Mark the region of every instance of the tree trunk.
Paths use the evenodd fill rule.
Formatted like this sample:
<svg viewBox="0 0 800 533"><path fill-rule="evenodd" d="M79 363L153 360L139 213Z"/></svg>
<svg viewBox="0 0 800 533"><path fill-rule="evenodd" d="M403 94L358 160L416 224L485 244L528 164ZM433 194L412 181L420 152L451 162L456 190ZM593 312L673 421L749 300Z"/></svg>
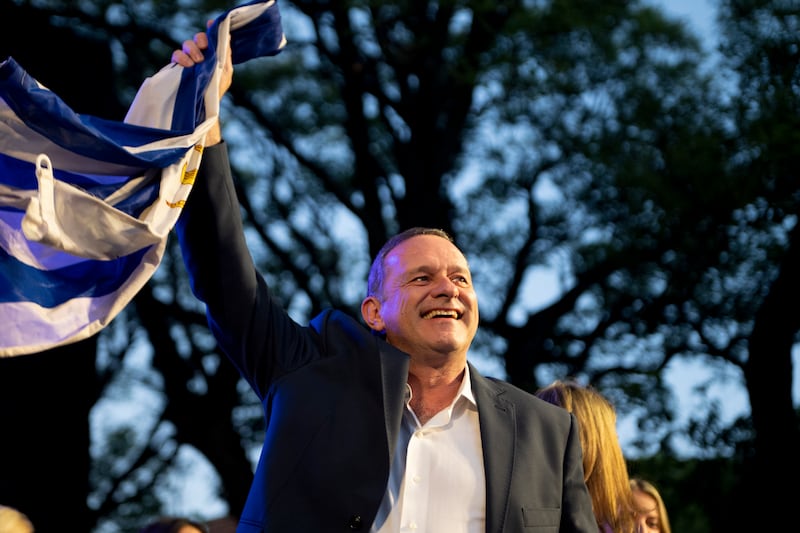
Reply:
<svg viewBox="0 0 800 533"><path fill-rule="evenodd" d="M756 316L749 344L749 355L745 370L745 377L750 399L755 437L755 451L751 470L755 478L749 485L753 490L751 523L743 525L745 530L779 531L785 524L780 512L770 512L769 509L791 509L795 502L794 491L776 489L797 478L800 473L800 456L796 453L800 447L800 432L792 398L792 349L800 324L800 314L795 310L800 293L800 225L792 231L790 244L779 267L780 271Z"/></svg>

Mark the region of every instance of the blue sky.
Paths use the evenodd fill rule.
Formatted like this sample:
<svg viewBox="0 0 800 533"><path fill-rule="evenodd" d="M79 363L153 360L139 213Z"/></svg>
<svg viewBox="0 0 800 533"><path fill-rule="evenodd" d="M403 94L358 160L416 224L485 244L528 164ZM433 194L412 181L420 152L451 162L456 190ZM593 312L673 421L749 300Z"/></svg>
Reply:
<svg viewBox="0 0 800 533"><path fill-rule="evenodd" d="M711 41L714 37L714 19L716 11L716 0L651 0L652 4L661 6L666 12L674 15L685 21L692 26L697 33L707 38Z"/></svg>

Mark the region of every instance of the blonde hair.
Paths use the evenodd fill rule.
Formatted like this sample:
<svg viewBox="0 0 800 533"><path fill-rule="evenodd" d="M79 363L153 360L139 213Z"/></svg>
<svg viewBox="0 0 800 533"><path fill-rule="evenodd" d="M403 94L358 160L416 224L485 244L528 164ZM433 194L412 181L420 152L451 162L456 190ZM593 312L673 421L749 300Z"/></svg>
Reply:
<svg viewBox="0 0 800 533"><path fill-rule="evenodd" d="M34 533L34 529L33 525L26 515L14 508L0 505L0 533Z"/></svg>
<svg viewBox="0 0 800 533"><path fill-rule="evenodd" d="M590 386L584 386L572 380L558 380L538 390L535 395L550 403L564 408L575 415L579 425L583 460L584 479L591 497L594 514L600 530L610 528L613 532L627 533L634 530L634 503L632 497L627 466L616 432L616 412L612 404L601 394Z"/></svg>
<svg viewBox="0 0 800 533"><path fill-rule="evenodd" d="M651 483L641 478L634 478L636 477L630 479L630 486L633 491L639 491L653 498L656 503L656 508L659 520L659 526L661 533L671 533L671 529L665 504L657 488Z"/></svg>

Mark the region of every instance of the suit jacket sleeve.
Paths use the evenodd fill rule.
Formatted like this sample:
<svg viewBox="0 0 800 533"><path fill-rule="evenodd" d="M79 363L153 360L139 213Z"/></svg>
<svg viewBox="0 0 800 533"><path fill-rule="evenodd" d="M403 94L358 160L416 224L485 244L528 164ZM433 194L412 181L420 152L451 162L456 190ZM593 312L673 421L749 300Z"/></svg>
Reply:
<svg viewBox="0 0 800 533"><path fill-rule="evenodd" d="M206 148L193 190L175 227L194 294L206 304L209 325L222 349L237 367L262 401L271 383L281 375L304 364L319 354L312 328L300 326L289 317L280 303L272 297L265 281L256 268L245 239L239 203L231 172L225 142Z"/></svg>

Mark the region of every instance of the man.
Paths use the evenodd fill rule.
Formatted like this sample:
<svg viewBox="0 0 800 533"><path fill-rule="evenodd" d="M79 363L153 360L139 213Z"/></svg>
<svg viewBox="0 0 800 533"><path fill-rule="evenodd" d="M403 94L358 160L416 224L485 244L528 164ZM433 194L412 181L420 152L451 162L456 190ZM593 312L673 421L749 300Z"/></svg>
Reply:
<svg viewBox="0 0 800 533"><path fill-rule="evenodd" d="M584 480L578 428L574 416L507 383L482 376L466 359L479 322L478 304L466 258L444 231L415 227L389 240L376 258L369 273L368 293L362 304L362 317L368 326L336 310L326 310L305 326L295 323L272 296L266 282L256 270L246 244L226 150L218 123L208 135L201 166L190 198L176 227L194 292L206 305L210 326L221 347L262 401L266 424L265 441L248 500L241 514L237 532L422 531L437 533L520 532L534 527L539 532L598 532ZM202 50L209 46L206 34L200 32L172 55L172 61L187 68L203 60ZM227 65L225 91L231 83L233 66Z"/></svg>

